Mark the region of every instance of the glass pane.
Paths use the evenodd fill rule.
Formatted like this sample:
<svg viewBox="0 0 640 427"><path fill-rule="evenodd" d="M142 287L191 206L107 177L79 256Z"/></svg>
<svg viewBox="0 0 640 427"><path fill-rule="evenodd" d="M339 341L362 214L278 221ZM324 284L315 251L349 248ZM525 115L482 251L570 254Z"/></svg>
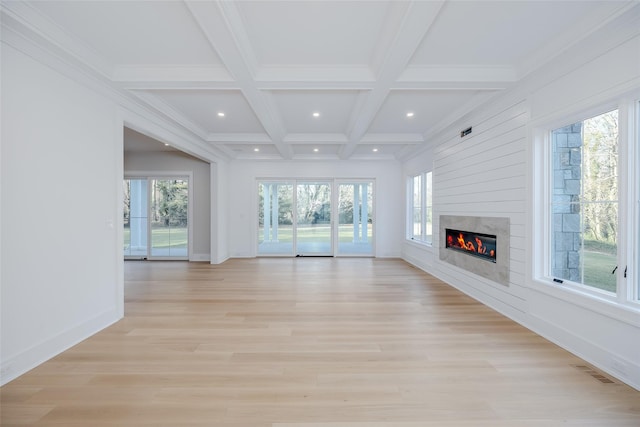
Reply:
<svg viewBox="0 0 640 427"><path fill-rule="evenodd" d="M188 257L188 181L183 179L158 179L152 180L151 209L151 255L162 257Z"/></svg>
<svg viewBox="0 0 640 427"><path fill-rule="evenodd" d="M132 257L146 257L148 254L147 230L148 222L148 204L147 183L147 179L124 179L124 255Z"/></svg>
<svg viewBox="0 0 640 427"><path fill-rule="evenodd" d="M428 243L432 243L433 238L433 234L432 227L433 229L432 206L432 172L428 172L426 175L426 200L425 207L426 205L425 220L425 239Z"/></svg>
<svg viewBox="0 0 640 427"><path fill-rule="evenodd" d="M421 175L413 177L413 205L412 209L413 227L413 232L412 236L414 239L421 240L422 238L422 196Z"/></svg>
<svg viewBox="0 0 640 427"><path fill-rule="evenodd" d="M281 183L259 182L258 187L259 206L258 213L258 254L263 255L293 255L293 184Z"/></svg>
<svg viewBox="0 0 640 427"><path fill-rule="evenodd" d="M553 154L553 188L551 220L552 236L551 273L554 277L579 283L612 292L616 291L618 215L618 111L612 111L593 118L557 129L552 132Z"/></svg>
<svg viewBox="0 0 640 427"><path fill-rule="evenodd" d="M297 219L296 240L297 254L304 255L332 255L331 236L331 212L330 185L327 183L302 183L297 185Z"/></svg>
<svg viewBox="0 0 640 427"><path fill-rule="evenodd" d="M339 193L338 202L339 221L338 232L338 252L341 254L349 254L360 255L373 253L373 232L372 213L373 203L372 199L373 195L373 183L360 183L340 184L338 188Z"/></svg>
<svg viewBox="0 0 640 427"><path fill-rule="evenodd" d="M617 203L591 203L584 205L584 235L583 256L584 264L583 283L587 285L612 292L616 292L616 276L615 272L617 263L617 242L614 236L617 229Z"/></svg>

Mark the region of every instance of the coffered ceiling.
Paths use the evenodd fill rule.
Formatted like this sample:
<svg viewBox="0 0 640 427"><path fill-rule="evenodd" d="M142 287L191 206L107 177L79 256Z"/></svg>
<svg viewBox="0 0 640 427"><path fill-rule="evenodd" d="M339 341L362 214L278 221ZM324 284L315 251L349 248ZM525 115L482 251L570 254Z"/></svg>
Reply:
<svg viewBox="0 0 640 427"><path fill-rule="evenodd" d="M483 103L555 57L629 7L634 1L382 1L57 1L5 2L3 8L14 17L19 17L118 90L135 97L136 101L192 134L212 152L224 158L277 159L406 159L428 141L429 136Z"/></svg>

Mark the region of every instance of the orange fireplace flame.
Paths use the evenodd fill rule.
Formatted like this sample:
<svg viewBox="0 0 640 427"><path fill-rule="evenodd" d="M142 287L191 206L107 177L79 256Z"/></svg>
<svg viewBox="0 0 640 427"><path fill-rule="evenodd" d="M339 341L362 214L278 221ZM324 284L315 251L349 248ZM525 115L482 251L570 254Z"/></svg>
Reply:
<svg viewBox="0 0 640 427"><path fill-rule="evenodd" d="M459 247L468 251L475 252L479 254L487 254L487 248L479 237L475 236L475 244L471 241L466 241L463 234L459 233L457 240L458 246ZM491 249L490 254L492 257L496 253Z"/></svg>

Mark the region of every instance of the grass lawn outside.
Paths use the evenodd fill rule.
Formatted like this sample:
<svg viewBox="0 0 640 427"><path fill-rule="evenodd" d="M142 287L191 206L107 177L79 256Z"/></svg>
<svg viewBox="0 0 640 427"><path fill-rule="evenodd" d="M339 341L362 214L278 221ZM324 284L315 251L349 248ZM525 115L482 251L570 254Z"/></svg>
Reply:
<svg viewBox="0 0 640 427"><path fill-rule="evenodd" d="M331 225L309 225L299 226L297 230L297 236L298 242L328 241L331 237ZM353 224L347 224L345 225L340 225L338 231L338 241L342 243L348 243L353 241ZM278 228L278 240L281 242L293 242L293 227L290 225L280 225ZM258 231L259 243L263 243L264 233L264 228L260 227ZM367 234L370 242L373 235L372 228L372 224L368 224L368 229Z"/></svg>
<svg viewBox="0 0 640 427"><path fill-rule="evenodd" d="M611 254L586 250L583 251L584 261L584 275L583 280L585 285L612 292L617 292L616 279L617 275L612 273L616 265L616 256Z"/></svg>
<svg viewBox="0 0 640 427"><path fill-rule="evenodd" d="M175 228L163 227L155 228L157 227L152 227L152 235L151 240L153 248L187 248L188 242L188 231L186 227ZM130 228L124 228L124 234L125 250L130 244Z"/></svg>

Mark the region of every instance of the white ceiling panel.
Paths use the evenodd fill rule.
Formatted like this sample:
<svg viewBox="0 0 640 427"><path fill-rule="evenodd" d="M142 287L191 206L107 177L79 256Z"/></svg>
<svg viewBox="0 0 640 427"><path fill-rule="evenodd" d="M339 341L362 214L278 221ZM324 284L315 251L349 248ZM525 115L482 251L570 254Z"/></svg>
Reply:
<svg viewBox="0 0 640 427"><path fill-rule="evenodd" d="M189 119L201 129L208 133L264 133L264 129L243 94L238 90L151 90L150 93Z"/></svg>
<svg viewBox="0 0 640 427"><path fill-rule="evenodd" d="M394 90L389 95L375 117L368 131L375 134L394 133L422 134L428 131L453 111L461 110L478 95L479 91L459 90Z"/></svg>
<svg viewBox="0 0 640 427"><path fill-rule="evenodd" d="M343 146L339 144L292 144L292 148L294 153L294 159L338 159L340 149Z"/></svg>
<svg viewBox="0 0 640 427"><path fill-rule="evenodd" d="M90 46L113 65L221 65L220 59L195 23L184 3L176 1L40 1L35 3L37 8L80 41Z"/></svg>
<svg viewBox="0 0 640 427"><path fill-rule="evenodd" d="M236 159L280 159L281 157L279 152L275 146L271 144L227 144L228 150L232 152Z"/></svg>
<svg viewBox="0 0 640 427"><path fill-rule="evenodd" d="M244 21L248 35L259 65L317 65L336 64L344 66L367 65L371 62L385 24L390 1L243 1L237 3Z"/></svg>
<svg viewBox="0 0 640 427"><path fill-rule="evenodd" d="M610 12L620 7L620 3L613 0L609 2L585 1L457 1L447 2L438 18L412 58L411 65L428 65L517 66L523 62L528 55L535 54L550 44L557 43L561 35L595 14L595 11ZM607 14L600 14L597 20L601 20ZM562 45L557 45L556 50L563 49Z"/></svg>
<svg viewBox="0 0 640 427"><path fill-rule="evenodd" d="M377 159L393 159L398 155L400 151L405 150L408 144L396 144L398 143L390 144L379 143L377 144L359 144L352 153L351 158L358 159L374 160Z"/></svg>
<svg viewBox="0 0 640 427"><path fill-rule="evenodd" d="M358 103L358 97L362 91L348 90L341 91L335 90L286 90L271 92L274 101L282 117L284 126L288 134L310 133L314 134L318 133L343 134L347 132L350 120Z"/></svg>

